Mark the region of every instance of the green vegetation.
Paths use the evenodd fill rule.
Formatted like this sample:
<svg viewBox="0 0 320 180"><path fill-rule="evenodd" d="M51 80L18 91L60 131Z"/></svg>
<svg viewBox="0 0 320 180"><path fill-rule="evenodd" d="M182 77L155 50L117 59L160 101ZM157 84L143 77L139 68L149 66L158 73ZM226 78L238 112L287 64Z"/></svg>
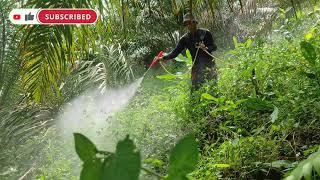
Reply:
<svg viewBox="0 0 320 180"><path fill-rule="evenodd" d="M154 176L160 178L164 178L164 177L141 166L140 152L136 150L132 140L128 136L123 140L118 142L115 153L112 153L104 151L99 151L90 140L81 134L74 133L75 141L75 145L76 151L83 163L83 168L81 172L80 179L86 180L87 179L111 179L134 180L139 178L140 170L141 169ZM194 170L197 163L199 153L197 148L197 144L193 135L188 135L179 141L170 154L170 158L168 174L166 179L186 179L188 174ZM99 154L105 157L102 158L97 157Z"/></svg>
<svg viewBox="0 0 320 180"><path fill-rule="evenodd" d="M316 1L287 1L223 0L195 1L120 1L30 0L15 2L6 0L0 2L0 166L0 179L168 179L172 180L187 179L319 179L320 175L320 77L320 4ZM61 131L72 129L68 121L62 130L59 124L69 104L76 103L81 107L80 101L73 101L85 92L93 88L105 92L112 88L117 89L133 82L144 74L147 66L158 52L166 47L173 47L184 31L180 25L183 13L191 11L198 16L200 26L208 28L213 33L220 50L214 53L219 77L217 82L209 82L191 97L190 92L190 77L191 59L189 51L164 65L171 75L159 65L145 76L134 97L121 109L103 115L103 122L96 122L89 113L97 106L98 99L89 94L83 101L90 101L84 111L73 114L86 114L85 119L76 119L76 123L93 122L85 128L94 132L97 136L74 131L74 137L65 136ZM6 19L11 9L20 7L40 8L84 7L97 9L102 17L94 26L14 26ZM118 96L118 101L128 98Z"/></svg>

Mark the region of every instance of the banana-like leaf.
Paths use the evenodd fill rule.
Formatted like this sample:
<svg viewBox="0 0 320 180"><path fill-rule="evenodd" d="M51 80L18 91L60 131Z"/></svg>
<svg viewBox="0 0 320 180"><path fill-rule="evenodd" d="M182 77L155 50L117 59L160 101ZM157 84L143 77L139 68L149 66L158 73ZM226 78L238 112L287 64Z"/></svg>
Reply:
<svg viewBox="0 0 320 180"><path fill-rule="evenodd" d="M318 178L320 174L320 151L319 151L312 154L305 160L299 163L297 167L291 172L289 176L284 179L287 180L299 180L303 178L307 180L311 180L312 178L312 174L316 174L312 172L316 172L318 174ZM314 178L316 178L315 176Z"/></svg>

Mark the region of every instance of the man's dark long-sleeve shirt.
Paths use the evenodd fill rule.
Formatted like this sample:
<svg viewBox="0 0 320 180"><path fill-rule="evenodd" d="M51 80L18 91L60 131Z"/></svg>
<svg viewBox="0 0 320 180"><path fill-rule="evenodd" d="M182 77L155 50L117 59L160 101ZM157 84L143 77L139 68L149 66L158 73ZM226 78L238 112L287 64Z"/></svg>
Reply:
<svg viewBox="0 0 320 180"><path fill-rule="evenodd" d="M193 61L195 60L196 53L197 49L196 47L197 43L201 42L202 41L208 49L207 51L210 53L215 50L218 48L217 47L214 42L211 34L209 30L203 29L197 29L197 30L194 34L188 33L182 36L177 45L175 49L167 55L162 58L165 60L172 59L178 56L184 49L188 49L190 51ZM202 50L200 48L197 55L197 61L196 59L195 66L199 63L203 63L207 64L212 62L212 57Z"/></svg>

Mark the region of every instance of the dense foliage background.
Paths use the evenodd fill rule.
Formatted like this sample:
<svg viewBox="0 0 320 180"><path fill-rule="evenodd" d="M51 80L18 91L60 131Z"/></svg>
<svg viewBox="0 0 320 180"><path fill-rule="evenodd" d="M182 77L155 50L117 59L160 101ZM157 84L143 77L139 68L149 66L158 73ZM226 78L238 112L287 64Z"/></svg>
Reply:
<svg viewBox="0 0 320 180"><path fill-rule="evenodd" d="M122 111L108 117L108 128L101 131L102 137L112 134L115 142L122 140L127 133L141 152L142 165L161 175L168 175L170 151L179 139L191 132L195 133L201 155L195 170L187 176L192 179L280 179L292 175L291 178L319 178L320 161L318 152L320 141L319 101L320 89L320 12L318 0L217 0L197 1L167 0L163 1L151 0L142 1L116 0L103 1L99 0L26 0L18 1L2 0L0 7L0 179L79 179L82 162L76 157L73 144L61 137L55 125L66 104L90 88L97 87L102 91L123 86L142 76L147 66L158 52L166 48L173 48L181 35L186 31L181 25L183 13L192 11L198 18L200 27L208 28L212 32L219 49L214 55L217 63L219 77L217 82L209 83L198 92L198 101L189 98L189 76L170 76L159 66L145 77L136 95ZM41 8L95 8L100 14L100 18L94 26L17 26L10 23L7 16L13 8ZM189 67L188 57L180 57L165 64L171 72L186 72ZM151 179L155 177L142 172L140 179Z"/></svg>

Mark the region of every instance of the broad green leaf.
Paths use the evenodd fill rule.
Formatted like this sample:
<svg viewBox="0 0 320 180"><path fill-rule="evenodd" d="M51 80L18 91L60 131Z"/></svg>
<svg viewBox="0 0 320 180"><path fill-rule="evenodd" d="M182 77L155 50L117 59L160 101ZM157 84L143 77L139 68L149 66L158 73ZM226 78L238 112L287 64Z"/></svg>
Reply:
<svg viewBox="0 0 320 180"><path fill-rule="evenodd" d="M271 119L271 122L274 123L278 118L279 111L277 107L275 105L273 113L270 115Z"/></svg>
<svg viewBox="0 0 320 180"><path fill-rule="evenodd" d="M186 50L186 57L181 54L180 54L174 59L179 62L184 62L188 65L192 65L192 58L191 54L189 50Z"/></svg>
<svg viewBox="0 0 320 180"><path fill-rule="evenodd" d="M198 161L199 155L199 153L197 145L195 138L193 134L190 134L181 139L176 145L173 149L170 155L169 162L169 169L168 180L178 180L187 179L186 175L192 172L195 168Z"/></svg>
<svg viewBox="0 0 320 180"><path fill-rule="evenodd" d="M265 130L265 126L261 126L263 127L260 127L256 129L252 130L252 134L253 133L256 135L260 134L261 132Z"/></svg>
<svg viewBox="0 0 320 180"><path fill-rule="evenodd" d="M295 176L291 175L286 178L284 179L287 180L299 180L301 179L297 179Z"/></svg>
<svg viewBox="0 0 320 180"><path fill-rule="evenodd" d="M149 159L145 159L144 162L145 163L150 164L155 167L160 167L164 165L164 162L162 160L154 158L147 158Z"/></svg>
<svg viewBox="0 0 320 180"><path fill-rule="evenodd" d="M77 153L80 158L83 162L86 162L94 160L96 155L98 151L96 147L88 138L83 135L79 133L74 133L75 147Z"/></svg>
<svg viewBox="0 0 320 180"><path fill-rule="evenodd" d="M129 135L123 140L118 142L115 154L111 155L109 158L105 159L103 166L103 179L118 180L138 180L139 174L140 174L141 162L140 152L136 150L132 140L129 139Z"/></svg>
<svg viewBox="0 0 320 180"><path fill-rule="evenodd" d="M186 50L187 62L186 60L187 64L192 64L192 58L191 54L189 50Z"/></svg>
<svg viewBox="0 0 320 180"><path fill-rule="evenodd" d="M201 96L202 99L212 100L218 102L218 99L207 93L202 93Z"/></svg>
<svg viewBox="0 0 320 180"><path fill-rule="evenodd" d="M96 158L91 161L88 161L83 164L83 168L81 172L80 179L81 180L101 180L102 170L102 164L101 160Z"/></svg>
<svg viewBox="0 0 320 180"><path fill-rule="evenodd" d="M305 33L305 38L306 40L310 40L314 38L316 33L317 33L317 31L318 29L314 27L315 28L311 28L311 29L306 35Z"/></svg>
<svg viewBox="0 0 320 180"><path fill-rule="evenodd" d="M248 48L252 47L253 43L253 40L251 39L249 39L245 42L246 48Z"/></svg>
<svg viewBox="0 0 320 180"><path fill-rule="evenodd" d="M319 151L316 152L310 155L308 159L311 159L312 161L313 166L315 170L318 174L319 176L320 174L320 148Z"/></svg>
<svg viewBox="0 0 320 180"><path fill-rule="evenodd" d="M237 146L239 143L240 139L238 138L234 139L231 141L231 142L233 146Z"/></svg>
<svg viewBox="0 0 320 180"><path fill-rule="evenodd" d="M181 62L186 62L187 58L185 57L181 54L179 54L175 59L176 61Z"/></svg>
<svg viewBox="0 0 320 180"><path fill-rule="evenodd" d="M176 79L176 76L171 74L164 74L166 75L156 76L156 77L160 79L170 80L175 79Z"/></svg>
<svg viewBox="0 0 320 180"><path fill-rule="evenodd" d="M303 151L303 155L306 156L308 156L318 151L320 146L320 145L314 145L316 146L312 146L307 149L308 150Z"/></svg>
<svg viewBox="0 0 320 180"><path fill-rule="evenodd" d="M307 33L305 36L306 40L309 40L313 38L313 34L311 33Z"/></svg>
<svg viewBox="0 0 320 180"><path fill-rule="evenodd" d="M271 163L271 166L279 169L284 168L282 167L288 168L290 166L290 162L285 160L277 160L279 161L275 161Z"/></svg>
<svg viewBox="0 0 320 180"><path fill-rule="evenodd" d="M304 177L306 180L310 180L312 175L312 164L310 163L305 163L307 164L303 165L302 169L303 173L302 171Z"/></svg>
<svg viewBox="0 0 320 180"><path fill-rule="evenodd" d="M178 62L186 62L181 59L182 58L177 57L174 59Z"/></svg>
<svg viewBox="0 0 320 180"><path fill-rule="evenodd" d="M290 174L286 179L287 180L295 180L295 179L299 180L303 177L307 180L311 179L312 177L313 168L320 176L320 151L319 151L312 154L305 160L304 160L298 164L298 165Z"/></svg>
<svg viewBox="0 0 320 180"><path fill-rule="evenodd" d="M236 37L234 35L233 38L233 42L235 47L238 47L238 41Z"/></svg>
<svg viewBox="0 0 320 180"><path fill-rule="evenodd" d="M228 168L231 166L228 164L214 164L214 167L221 168Z"/></svg>
<svg viewBox="0 0 320 180"><path fill-rule="evenodd" d="M313 161L314 168L317 173L318 173L319 176L320 174L320 152L318 156L319 157L316 157Z"/></svg>
<svg viewBox="0 0 320 180"><path fill-rule="evenodd" d="M315 49L311 43L304 41L303 41L300 43L302 54L306 60L307 60L313 65L315 65L315 61L317 57L317 55Z"/></svg>
<svg viewBox="0 0 320 180"><path fill-rule="evenodd" d="M270 111L275 108L274 107L271 102L257 98L250 98L242 104L244 105L244 106L252 110L261 111Z"/></svg>
<svg viewBox="0 0 320 180"><path fill-rule="evenodd" d="M302 166L298 166L291 174L289 177L289 179L295 179L300 180L302 177L303 176L302 171Z"/></svg>

